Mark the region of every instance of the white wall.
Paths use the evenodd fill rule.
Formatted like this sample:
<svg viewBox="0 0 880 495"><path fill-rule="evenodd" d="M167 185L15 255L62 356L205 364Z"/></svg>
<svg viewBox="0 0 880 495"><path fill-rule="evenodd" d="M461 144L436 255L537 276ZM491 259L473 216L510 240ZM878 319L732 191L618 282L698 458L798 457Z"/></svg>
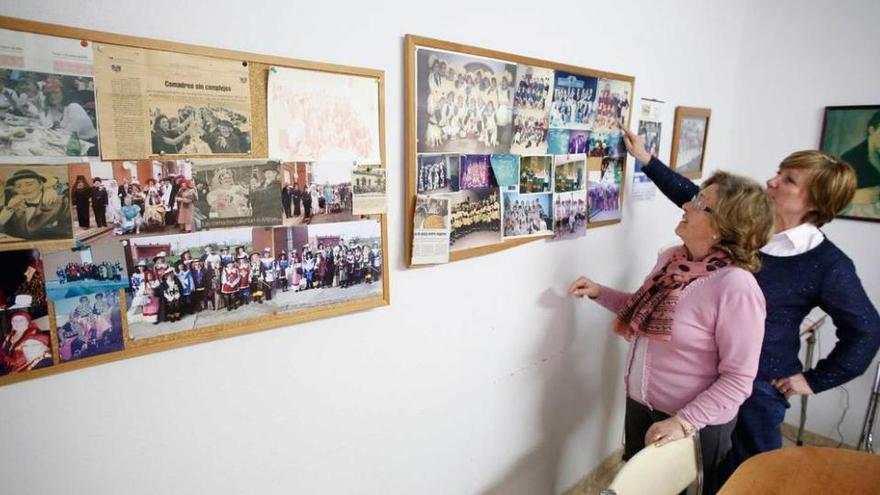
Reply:
<svg viewBox="0 0 880 495"><path fill-rule="evenodd" d="M767 176L761 167L748 168L741 149L754 138L742 118L750 110L761 137L772 131L766 112L789 119L779 153L761 150L759 157L771 166L785 150L814 146L821 105L846 102L851 90L824 88L828 95L811 95L805 116L800 98L761 107L740 89L769 66L760 27L766 22L773 30L792 13L778 6L767 22L756 18L758 2L636 1L613 4L577 1L537 2L312 2L152 1L39 2L16 0L4 2L2 14L105 31L385 70L390 204L391 306L373 311L181 349L0 388L0 478L7 493L439 493L554 493L571 485L620 445L623 406L622 373L624 345L608 331L611 315L588 302L575 302L565 295L567 284L581 272L617 287L634 288L654 262L657 249L674 241L672 230L679 214L666 200L626 205L624 224L592 231L584 240L557 243L537 242L498 254L418 271L403 269L403 34L412 33L637 76L636 95L668 100L662 156L668 157L673 108L677 104L712 107L713 117L707 157L710 165ZM854 227L835 222L829 234L856 258L862 272L878 266L867 266L867 247L857 253ZM763 79L777 96L794 88L808 94L825 77L783 85L774 76ZM838 32L873 34L868 24L874 10L861 27L837 26L815 35L838 47ZM805 50L799 63L817 65Z"/></svg>
<svg viewBox="0 0 880 495"><path fill-rule="evenodd" d="M745 22L740 70L737 85L737 113L734 126L730 131L732 145L737 151L731 158L731 168L758 178L768 178L773 175L779 162L791 151L818 147L824 106L836 105L880 104L880 66L877 62L877 48L880 44L880 2L870 0L835 2L813 0L804 2L764 2L749 11ZM853 259L865 289L876 306L880 305L880 265L877 261L877 246L880 239L880 223L837 219L823 228L825 234ZM840 440L836 427L845 411L846 391L834 389L811 398L808 407L808 430ZM866 374L846 385L849 395L849 410L840 428L844 442L853 446L857 443L868 400L875 369L874 364ZM833 326L829 321L820 332L819 348L823 357L832 349L836 340ZM801 401L796 401L786 417L788 422L798 425Z"/></svg>

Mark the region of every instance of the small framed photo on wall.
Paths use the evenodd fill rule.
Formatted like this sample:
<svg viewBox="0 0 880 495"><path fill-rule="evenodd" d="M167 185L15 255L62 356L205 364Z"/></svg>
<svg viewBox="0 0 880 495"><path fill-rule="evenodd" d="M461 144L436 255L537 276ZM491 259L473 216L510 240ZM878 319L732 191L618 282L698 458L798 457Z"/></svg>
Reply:
<svg viewBox="0 0 880 495"><path fill-rule="evenodd" d="M676 107L670 167L674 170L691 179L699 179L702 175L707 138L711 113L710 109L687 107Z"/></svg>
<svg viewBox="0 0 880 495"><path fill-rule="evenodd" d="M841 213L841 217L861 220L880 221L880 105L864 105L860 106L834 106L825 108L820 148L824 152L834 155L847 162L855 169L857 177L857 190L852 202Z"/></svg>

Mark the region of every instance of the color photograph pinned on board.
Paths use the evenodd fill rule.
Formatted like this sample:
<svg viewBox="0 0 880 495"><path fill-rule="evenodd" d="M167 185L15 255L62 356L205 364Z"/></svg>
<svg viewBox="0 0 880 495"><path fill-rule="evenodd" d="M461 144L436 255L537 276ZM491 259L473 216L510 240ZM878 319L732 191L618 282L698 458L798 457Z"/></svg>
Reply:
<svg viewBox="0 0 880 495"><path fill-rule="evenodd" d="M281 166L283 181L292 185L292 189L285 187L284 193L290 195L292 205L290 217L285 214L284 225L299 225L355 221L359 218L353 212L352 162L343 161L320 161L318 162L284 162ZM282 197L282 201L285 205L287 200Z"/></svg>
<svg viewBox="0 0 880 495"><path fill-rule="evenodd" d="M3 261L0 265L0 310L18 309L32 307L46 306L47 299L45 270L41 252L36 249L24 249L2 252Z"/></svg>
<svg viewBox="0 0 880 495"><path fill-rule="evenodd" d="M44 304L40 306L22 306L14 305L0 311L0 376L27 372L28 371L53 366L53 360L51 348L50 324L47 306Z"/></svg>
<svg viewBox="0 0 880 495"><path fill-rule="evenodd" d="M417 174L416 185L418 194L428 194L448 192L455 192L459 190L459 183L461 155L457 154L419 154L417 162Z"/></svg>
<svg viewBox="0 0 880 495"><path fill-rule="evenodd" d="M124 348L123 326L122 322L119 291L108 291L55 301L55 314L59 348L59 358L63 362L119 351Z"/></svg>
<svg viewBox="0 0 880 495"><path fill-rule="evenodd" d="M603 157L622 158L626 156L626 151L622 133L617 129L609 131L594 131L589 134L589 145L587 153L592 157Z"/></svg>
<svg viewBox="0 0 880 495"><path fill-rule="evenodd" d="M352 195L352 215L384 214L387 210L386 185L385 169L381 167L375 167L367 165L363 165L352 169L351 175Z"/></svg>
<svg viewBox="0 0 880 495"><path fill-rule="evenodd" d="M553 197L554 233L554 239L559 240L567 240L582 237L586 235L587 195L587 190L573 190L569 192L555 193Z"/></svg>
<svg viewBox="0 0 880 495"><path fill-rule="evenodd" d="M554 156L554 185L553 192L559 193L584 190L586 181L586 155L581 154L579 155L562 155Z"/></svg>
<svg viewBox="0 0 880 495"><path fill-rule="evenodd" d="M560 71L556 71L553 92L553 98L549 115L550 127L554 128L577 129L585 130L590 128L590 117L594 109L598 81L596 77L587 76Z"/></svg>
<svg viewBox="0 0 880 495"><path fill-rule="evenodd" d="M28 157L98 156L95 85L92 45L78 40L0 29L0 161L17 162Z"/></svg>
<svg viewBox="0 0 880 495"><path fill-rule="evenodd" d="M450 199L451 223L450 246L451 251L455 251L495 244L502 242L500 223L501 215L501 208L498 187L489 189L463 190L447 195Z"/></svg>
<svg viewBox="0 0 880 495"><path fill-rule="evenodd" d="M628 125L629 109L631 105L632 89L632 84L628 82L603 78L598 81L598 93L595 104L595 111L591 115L590 125L592 130L607 132L617 130L618 123L624 126Z"/></svg>
<svg viewBox="0 0 880 495"><path fill-rule="evenodd" d="M544 156L538 156L522 157L520 162L519 183L519 192L524 194L529 193L545 193L553 191L551 182L552 178L553 156L546 155Z"/></svg>
<svg viewBox="0 0 880 495"><path fill-rule="evenodd" d="M129 281L125 269L126 260L123 248L119 242L112 239L97 241L75 248L43 253L43 265L45 269L47 295L50 300L55 301L91 294L116 290L128 287Z"/></svg>
<svg viewBox="0 0 880 495"><path fill-rule="evenodd" d="M567 154L586 154L590 145L590 132L585 130L578 130L574 131L570 131Z"/></svg>
<svg viewBox="0 0 880 495"><path fill-rule="evenodd" d="M192 175L195 182L200 183L204 189L204 200L195 201L195 193L192 197L194 207L189 213L195 226L195 219L199 218L198 229L202 230L241 226L266 226L282 224L281 184L279 180L280 163L275 161L255 160L226 162L200 161L194 162Z"/></svg>
<svg viewBox="0 0 880 495"><path fill-rule="evenodd" d="M490 158L493 174L500 188L518 187L519 179L520 156L512 154L492 154Z"/></svg>
<svg viewBox="0 0 880 495"><path fill-rule="evenodd" d="M492 59L421 48L416 53L417 129L418 153L435 152L455 152L475 154L504 153L510 150L512 131L512 108L516 65Z"/></svg>
<svg viewBox="0 0 880 495"><path fill-rule="evenodd" d="M539 155L547 153L547 132L549 128L548 116L553 94L554 71L550 69L523 65L517 65L517 78L514 96L514 111L513 136L511 144L511 153L523 155Z"/></svg>
<svg viewBox="0 0 880 495"><path fill-rule="evenodd" d="M510 239L552 235L553 231L552 200L552 193L528 194L521 194L517 192L504 192L503 197L503 236L505 240Z"/></svg>
<svg viewBox="0 0 880 495"><path fill-rule="evenodd" d="M38 247L47 241L72 240L73 233L68 192L68 180L67 167L63 165L0 165L0 183L5 185L0 212L0 250L17 248L25 245Z"/></svg>
<svg viewBox="0 0 880 495"><path fill-rule="evenodd" d="M462 190L484 189L497 187L497 183L494 176L490 162L490 155L462 155L461 159L459 185Z"/></svg>
<svg viewBox="0 0 880 495"><path fill-rule="evenodd" d="M259 317L269 318L278 313L372 296L381 294L382 247L381 240L381 223L375 220L267 228L241 228L199 232L193 234L130 239L126 247L131 289L127 292L129 332L132 339L143 339Z"/></svg>
<svg viewBox="0 0 880 495"><path fill-rule="evenodd" d="M619 220L621 216L621 187L623 172L623 158L606 158L590 157L587 161L588 176L589 222L592 223L610 220Z"/></svg>
<svg viewBox="0 0 880 495"><path fill-rule="evenodd" d="M569 149L570 131L566 129L550 129L548 133L548 149L547 153L551 155L558 155L567 154Z"/></svg>
<svg viewBox="0 0 880 495"><path fill-rule="evenodd" d="M2 252L3 263L0 263L0 376L25 372L53 365L50 339L50 324L46 297L45 278L40 252L36 248Z"/></svg>

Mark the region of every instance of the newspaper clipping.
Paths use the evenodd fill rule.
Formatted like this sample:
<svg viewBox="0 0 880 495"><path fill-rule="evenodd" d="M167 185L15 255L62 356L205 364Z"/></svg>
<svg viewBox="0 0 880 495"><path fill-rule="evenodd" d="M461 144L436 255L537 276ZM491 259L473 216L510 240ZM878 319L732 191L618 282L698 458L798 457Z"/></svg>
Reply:
<svg viewBox="0 0 880 495"><path fill-rule="evenodd" d="M417 195L414 218L412 264L430 264L447 263L449 259L450 231L449 198L424 195Z"/></svg>
<svg viewBox="0 0 880 495"><path fill-rule="evenodd" d="M0 29L0 161L22 163L34 157L98 156L93 59L90 43L77 40Z"/></svg>
<svg viewBox="0 0 880 495"><path fill-rule="evenodd" d="M243 62L136 48L99 44L95 50L95 69L97 76L98 122L102 130L100 138L103 159L107 160L144 158L157 155L247 155L251 149L250 89L248 68Z"/></svg>

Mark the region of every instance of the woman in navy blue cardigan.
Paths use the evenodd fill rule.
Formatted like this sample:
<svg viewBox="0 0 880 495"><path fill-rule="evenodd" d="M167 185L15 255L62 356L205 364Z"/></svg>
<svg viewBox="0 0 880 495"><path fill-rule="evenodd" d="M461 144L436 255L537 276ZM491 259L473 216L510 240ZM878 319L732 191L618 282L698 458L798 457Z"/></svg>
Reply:
<svg viewBox="0 0 880 495"><path fill-rule="evenodd" d="M765 296L767 311L765 333L758 372L751 395L740 408L737 423L732 436L733 447L726 466L728 475L750 456L782 447L781 427L790 396L814 394L842 385L860 375L867 369L880 346L880 316L867 296L850 259L819 230L851 201L856 187L856 174L848 163L818 151L800 151L789 155L780 165L776 175L767 181L768 193L774 203L776 219L775 234L761 252L762 268L755 276ZM696 195L700 188L688 179L671 170L645 150L644 139L624 127L626 147L631 154L644 164L642 170L668 198L680 207ZM832 318L838 340L832 351L811 370L804 373L799 357L801 322L817 306Z"/></svg>

